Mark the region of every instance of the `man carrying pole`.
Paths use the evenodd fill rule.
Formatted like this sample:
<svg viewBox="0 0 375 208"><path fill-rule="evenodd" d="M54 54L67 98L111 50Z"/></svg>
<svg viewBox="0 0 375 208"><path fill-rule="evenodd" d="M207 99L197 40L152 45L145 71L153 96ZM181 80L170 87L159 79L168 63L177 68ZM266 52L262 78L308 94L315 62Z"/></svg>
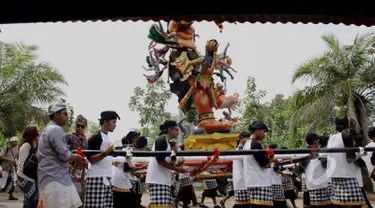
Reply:
<svg viewBox="0 0 375 208"><path fill-rule="evenodd" d="M158 156L151 158L148 166L147 173L146 181L149 185L150 203L149 208L173 208L172 202L171 183L171 171L175 171L179 173L183 173L187 172L184 169L175 167L171 162L171 158L166 156L158 155ZM161 132L159 137L155 141L152 148L152 151L171 151L170 141L178 137L179 129L177 124L175 121L171 121L167 120L160 127Z"/></svg>

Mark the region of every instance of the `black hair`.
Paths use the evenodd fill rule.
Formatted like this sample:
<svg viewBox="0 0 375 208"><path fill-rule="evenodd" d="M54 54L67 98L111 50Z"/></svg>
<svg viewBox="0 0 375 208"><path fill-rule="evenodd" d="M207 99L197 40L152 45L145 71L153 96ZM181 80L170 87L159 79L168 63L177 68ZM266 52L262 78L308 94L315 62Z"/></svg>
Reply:
<svg viewBox="0 0 375 208"><path fill-rule="evenodd" d="M288 148L284 146L279 149L288 149Z"/></svg>
<svg viewBox="0 0 375 208"><path fill-rule="evenodd" d="M374 139L375 137L375 127L371 127L368 132L368 136L370 139Z"/></svg>
<svg viewBox="0 0 375 208"><path fill-rule="evenodd" d="M309 133L307 134L305 139L308 145L313 145L314 141L316 141L320 139L319 135L315 133Z"/></svg>
<svg viewBox="0 0 375 208"><path fill-rule="evenodd" d="M319 142L321 147L326 147L328 143L329 137L330 139L329 135L322 135L320 138Z"/></svg>
<svg viewBox="0 0 375 208"><path fill-rule="evenodd" d="M336 131L341 132L345 129L347 129L349 126L349 121L347 117L341 117L343 118L336 117L335 121Z"/></svg>
<svg viewBox="0 0 375 208"><path fill-rule="evenodd" d="M258 130L266 130L266 132L268 132L268 128L267 127L263 122L256 121L254 122L249 126L249 130L251 134L255 133Z"/></svg>
<svg viewBox="0 0 375 208"><path fill-rule="evenodd" d="M175 127L179 126L178 125L176 121L170 120L165 121L162 125L161 124L159 128L161 133L160 134L160 135L165 134L167 134L169 129Z"/></svg>
<svg viewBox="0 0 375 208"><path fill-rule="evenodd" d="M278 145L274 143L275 144L271 144L270 143L269 148L273 149L277 149Z"/></svg>
<svg viewBox="0 0 375 208"><path fill-rule="evenodd" d="M143 148L147 146L148 142L147 138L143 136L141 136L137 138L135 147L138 148Z"/></svg>
<svg viewBox="0 0 375 208"><path fill-rule="evenodd" d="M236 147L238 147L241 139L246 138L251 136L250 132L241 132L238 137L238 138L237 142Z"/></svg>
<svg viewBox="0 0 375 208"><path fill-rule="evenodd" d="M120 121L120 118L118 114L114 111L105 111L101 112L101 113L99 121L100 126L102 126L104 123L104 121L115 120L119 119Z"/></svg>
<svg viewBox="0 0 375 208"><path fill-rule="evenodd" d="M130 144L132 142L128 140L126 136L124 136L121 140L123 145L128 144Z"/></svg>

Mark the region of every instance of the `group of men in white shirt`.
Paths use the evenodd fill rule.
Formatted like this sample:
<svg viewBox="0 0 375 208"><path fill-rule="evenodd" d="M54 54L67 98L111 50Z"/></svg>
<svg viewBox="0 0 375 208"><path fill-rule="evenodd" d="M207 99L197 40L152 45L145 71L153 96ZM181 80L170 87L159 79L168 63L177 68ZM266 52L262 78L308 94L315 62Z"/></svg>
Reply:
<svg viewBox="0 0 375 208"><path fill-rule="evenodd" d="M112 157L108 155L115 149L109 140L108 132L114 132L119 115L113 111L103 111L99 120L101 129L88 140L88 150L100 150L99 154L88 154L87 158L90 163L86 178L85 208L99 207L103 208L122 207L134 199L131 194L133 186L132 181L132 171L136 170L134 163L129 158L122 164L113 166ZM310 206L315 207L343 206L360 207L366 203L359 163L363 154L349 153L336 153L314 154L305 170L306 186L309 192ZM279 207L285 206L283 194L281 178L282 174L277 168L277 160L273 159L274 154L271 148L266 151L243 156L243 160L234 161L233 168L233 184L236 203L235 207ZM45 201L45 208L52 207L77 207L82 205L69 177L61 178L62 182L58 182L58 178L51 178L43 168L43 162L45 162L44 154L49 154L48 148L57 148L63 163L74 161L79 164L84 161L77 155L69 155L68 148L63 145L58 146L54 144L55 135L62 134L61 127L67 119L66 107L61 104L50 107L52 123L42 132L38 156L40 163L38 173L41 177L38 183L46 185L41 187L41 201ZM149 184L150 201L149 208L173 208L171 188L172 171L179 173L188 173L182 166L175 166L171 161L171 156L165 155L158 155L150 159L147 169L147 175L145 183ZM261 142L267 135L268 129L263 122L253 122L249 128L250 133L240 134L237 146L237 151L246 150L263 149ZM160 134L152 146L152 151L171 151L171 140L177 138L179 131L177 122L169 120L160 125ZM347 118L337 118L335 122L337 133L331 136L328 142L327 148L337 148L354 147L354 142L348 133L349 122ZM318 158L328 157L326 169ZM375 129L371 136L375 139ZM50 201L52 196L56 202ZM55 192L63 195L59 197ZM66 169L68 175L70 170ZM61 199L61 203L57 200Z"/></svg>
<svg viewBox="0 0 375 208"><path fill-rule="evenodd" d="M308 207L360 207L364 206L371 207L363 190L363 185L361 171L364 161L360 158L366 154L360 153L346 152L348 153L312 153L308 159L309 160L304 170L305 184L309 194L309 203ZM285 196L282 191L281 180L283 174L276 168L270 168L277 166L277 161L272 158L273 153L267 150L266 153L258 153L243 156L243 160L235 160L233 164L233 182L235 195L236 207L249 207L253 208L262 207L286 207ZM349 132L349 122L347 118L336 118L335 126L337 133L331 136L328 142L327 148L345 148L354 147L355 143ZM267 126L261 122L254 122L249 129L251 134L245 143L239 137L239 142L237 150L242 150L263 149L260 143L265 137L268 131ZM318 147L319 143L319 136L313 133L307 135L308 144L310 148ZM372 133L368 132L370 137L375 139L375 128ZM368 163L367 167L372 171L373 165ZM367 146L375 146L373 143Z"/></svg>

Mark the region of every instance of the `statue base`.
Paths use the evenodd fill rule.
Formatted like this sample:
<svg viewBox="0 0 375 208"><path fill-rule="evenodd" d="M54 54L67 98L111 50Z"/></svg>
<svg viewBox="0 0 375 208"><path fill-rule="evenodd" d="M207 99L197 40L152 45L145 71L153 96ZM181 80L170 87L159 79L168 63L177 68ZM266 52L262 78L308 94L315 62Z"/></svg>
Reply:
<svg viewBox="0 0 375 208"><path fill-rule="evenodd" d="M238 138L239 134L227 133L213 133L213 134L191 135L186 139L184 141L185 147L185 151L198 150L214 150L215 147L222 151L229 150L235 150L236 148Z"/></svg>

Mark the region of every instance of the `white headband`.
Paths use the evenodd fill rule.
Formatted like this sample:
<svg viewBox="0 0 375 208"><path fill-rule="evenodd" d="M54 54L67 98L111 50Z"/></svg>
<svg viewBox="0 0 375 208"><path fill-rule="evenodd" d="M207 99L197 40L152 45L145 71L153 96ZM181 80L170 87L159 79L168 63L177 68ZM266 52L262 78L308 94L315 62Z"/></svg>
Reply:
<svg viewBox="0 0 375 208"><path fill-rule="evenodd" d="M11 137L10 142L17 141L20 139L16 136L12 136L14 137Z"/></svg>

